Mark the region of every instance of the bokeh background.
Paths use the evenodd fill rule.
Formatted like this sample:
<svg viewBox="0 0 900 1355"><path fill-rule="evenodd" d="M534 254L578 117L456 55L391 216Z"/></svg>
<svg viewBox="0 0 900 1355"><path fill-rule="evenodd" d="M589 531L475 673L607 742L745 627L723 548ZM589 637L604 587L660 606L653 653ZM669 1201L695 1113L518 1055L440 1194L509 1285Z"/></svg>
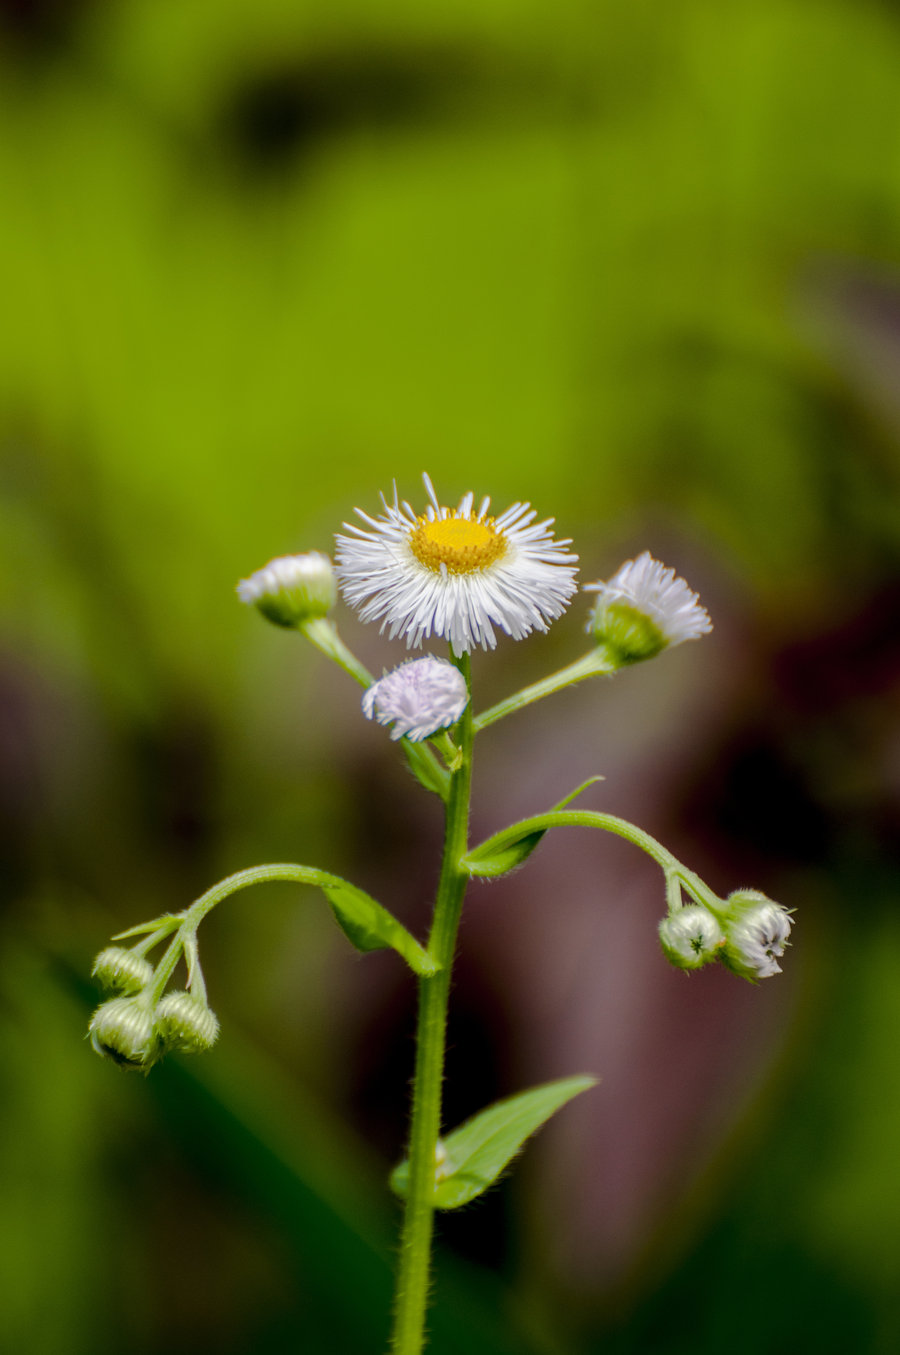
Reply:
<svg viewBox="0 0 900 1355"><path fill-rule="evenodd" d="M412 1050L413 984L396 956L354 954L317 895L282 885L245 894L220 908L201 933L205 970L224 1034L205 1059L170 1059L144 1081L100 1062L82 1039L96 995L90 959L114 931L187 903L223 873L264 860L295 859L348 875L425 933L440 836L440 807L407 776L384 732L360 719L358 691L296 638L236 604L234 582L276 554L331 546L334 528L392 484L417 503L424 469L450 502L465 491L531 501L576 543L588 581L648 547L696 586L717 623L713 636L496 726L479 740L473 833L479 837L602 773L584 802L638 819L723 892L750 884L797 908L796 942L781 977L754 988L715 970L687 978L665 966L654 937L663 902L659 873L621 841L557 833L512 880L473 889L464 922L447 1091L447 1123L539 1079L592 1070L604 1080L544 1131L499 1189L441 1225L431 1350L475 1355L886 1352L900 1348L900 935L897 850L900 767L900 10L877 0L701 0L437 4L212 0L3 0L0 4L0 787L3 849L0 1349L41 1355L379 1351L385 1339L397 1211L383 1180L402 1148ZM581 652L586 604L579 600L551 632L475 662L480 706ZM341 608L341 633L376 672L403 654Z"/></svg>

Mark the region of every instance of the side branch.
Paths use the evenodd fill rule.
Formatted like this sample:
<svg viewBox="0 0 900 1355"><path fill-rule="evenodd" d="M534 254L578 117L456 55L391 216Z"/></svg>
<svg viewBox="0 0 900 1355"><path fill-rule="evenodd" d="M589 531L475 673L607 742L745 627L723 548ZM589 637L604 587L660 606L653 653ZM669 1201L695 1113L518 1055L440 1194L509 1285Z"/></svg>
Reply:
<svg viewBox="0 0 900 1355"><path fill-rule="evenodd" d="M398 952L418 975L429 977L437 972L438 964L393 915L362 890L339 877L315 868L291 863L278 863L245 869L225 878L202 895L181 915L178 929L157 968L154 980L154 992L157 997L162 994L183 950L188 953L200 922L219 903L236 892L260 883L285 882L315 886L323 891L341 928L356 947L363 952L390 947Z"/></svg>
<svg viewBox="0 0 900 1355"><path fill-rule="evenodd" d="M650 856L663 870L667 879L673 878L681 880L696 898L716 900L715 896L698 876L682 865L672 853L648 833L627 821L614 815L597 811L558 809L520 821L493 835L468 853L460 864L471 876L490 876L504 872L492 868L494 862L510 863L509 868L519 863L529 852L516 850L521 844L533 849L547 830L562 827L590 827L610 832L627 840Z"/></svg>

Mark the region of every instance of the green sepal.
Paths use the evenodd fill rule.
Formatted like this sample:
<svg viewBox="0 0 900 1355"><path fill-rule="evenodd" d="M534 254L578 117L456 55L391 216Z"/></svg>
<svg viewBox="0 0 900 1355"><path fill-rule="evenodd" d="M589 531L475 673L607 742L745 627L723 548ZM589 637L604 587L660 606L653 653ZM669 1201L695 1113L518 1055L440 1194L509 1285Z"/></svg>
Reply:
<svg viewBox="0 0 900 1355"><path fill-rule="evenodd" d="M496 878L509 873L523 863L539 844L547 830L542 829L526 833L510 841L506 841L500 850L492 849L494 839L490 839L466 855L460 864L469 876L480 878ZM552 808L551 813L561 811L591 785L605 778L601 776L592 776ZM510 830L506 830L504 836L508 836Z"/></svg>
<svg viewBox="0 0 900 1355"><path fill-rule="evenodd" d="M392 948L400 954L417 974L431 977L439 968L428 954L409 932L383 907L363 891L343 880L323 873L321 887L341 928L354 946L364 953L380 949Z"/></svg>
<svg viewBox="0 0 900 1355"><path fill-rule="evenodd" d="M549 1082L494 1104L479 1113L442 1140L434 1194L434 1207L440 1209L458 1208L479 1196L495 1182L523 1146L527 1139L571 1099L597 1084L598 1079L590 1076L575 1076ZM409 1165L405 1159L393 1171L390 1178L391 1189L402 1198L407 1194Z"/></svg>

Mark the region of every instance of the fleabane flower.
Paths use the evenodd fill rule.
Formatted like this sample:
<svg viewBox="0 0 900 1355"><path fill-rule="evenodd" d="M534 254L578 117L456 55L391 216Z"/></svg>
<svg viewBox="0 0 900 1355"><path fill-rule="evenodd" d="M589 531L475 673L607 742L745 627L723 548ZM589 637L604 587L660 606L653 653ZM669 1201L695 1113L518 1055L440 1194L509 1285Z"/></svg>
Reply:
<svg viewBox="0 0 900 1355"><path fill-rule="evenodd" d="M376 720L383 725L393 724L391 740L407 737L414 741L420 741L453 724L460 718L468 702L468 694L465 677L450 661L430 656L408 661L385 675L367 690L362 699L362 709L367 718Z"/></svg>
<svg viewBox="0 0 900 1355"><path fill-rule="evenodd" d="M621 663L631 663L653 657L667 647L697 638L712 629L712 624L696 593L674 571L653 558L648 551L626 562L609 581L585 585L585 590L598 592L597 601L589 619L588 628L598 642L608 645Z"/></svg>
<svg viewBox="0 0 900 1355"><path fill-rule="evenodd" d="M725 942L725 935L718 921L711 911L701 905L689 904L678 909L669 915L660 923L659 932L662 948L667 959L677 967L688 970L698 968L717 958Z"/></svg>
<svg viewBox="0 0 900 1355"><path fill-rule="evenodd" d="M238 584L236 591L243 602L255 606L269 620L281 626L290 627L324 616L331 610L336 600L336 585L332 563L324 553L313 551L305 554L277 557Z"/></svg>
<svg viewBox="0 0 900 1355"><path fill-rule="evenodd" d="M792 927L789 911L760 892L748 889L733 892L725 902L725 913L723 920L725 943L721 953L722 962L736 974L753 981L780 973L782 968L776 961L783 956Z"/></svg>
<svg viewBox="0 0 900 1355"><path fill-rule="evenodd" d="M536 513L528 504L515 503L496 519L489 515L490 499L484 498L475 512L473 493L466 494L455 509L441 506L428 476L422 476L430 502L420 516L395 493L393 505L382 498L384 514L376 519L357 509L365 527L345 523L348 534L336 536L337 575L344 596L366 622L379 620L392 638L401 634L411 648L432 636L448 639L457 657L480 645L486 649L496 646L495 627L519 640L534 630L547 631L549 623L562 614L574 593L577 556L567 551L570 540L555 541L550 530L554 519L535 523Z"/></svg>

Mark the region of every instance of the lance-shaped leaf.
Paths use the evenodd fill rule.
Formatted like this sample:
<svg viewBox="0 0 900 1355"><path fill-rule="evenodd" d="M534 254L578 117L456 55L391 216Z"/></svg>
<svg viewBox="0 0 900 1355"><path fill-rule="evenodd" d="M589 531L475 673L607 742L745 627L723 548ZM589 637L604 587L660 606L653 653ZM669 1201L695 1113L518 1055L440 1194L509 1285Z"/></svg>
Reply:
<svg viewBox="0 0 900 1355"><path fill-rule="evenodd" d="M434 1207L441 1209L457 1208L480 1195L494 1183L520 1150L528 1138L572 1098L597 1084L597 1079L590 1076L575 1076L543 1084L488 1107L448 1135L440 1144L434 1196ZM409 1163L404 1160L393 1172L390 1180L391 1188L403 1198L408 1191Z"/></svg>
<svg viewBox="0 0 900 1355"><path fill-rule="evenodd" d="M498 878L511 872L523 863L537 847L544 835L544 830L524 835L502 849L487 853L481 848L476 849L463 858L461 865L469 876L489 879Z"/></svg>
<svg viewBox="0 0 900 1355"><path fill-rule="evenodd" d="M497 878L510 872L523 863L539 844L547 829L525 832L516 838L512 830L506 830L503 835L504 839L502 846L496 846L496 835L468 853L461 862L462 868L471 876L479 878ZM551 813L561 811L591 785L605 778L599 776L590 778L553 807Z"/></svg>
<svg viewBox="0 0 900 1355"><path fill-rule="evenodd" d="M354 946L363 953L391 947L402 956L416 973L427 976L433 975L438 967L425 950L391 913L362 890L339 878L322 873L321 887L340 926Z"/></svg>

